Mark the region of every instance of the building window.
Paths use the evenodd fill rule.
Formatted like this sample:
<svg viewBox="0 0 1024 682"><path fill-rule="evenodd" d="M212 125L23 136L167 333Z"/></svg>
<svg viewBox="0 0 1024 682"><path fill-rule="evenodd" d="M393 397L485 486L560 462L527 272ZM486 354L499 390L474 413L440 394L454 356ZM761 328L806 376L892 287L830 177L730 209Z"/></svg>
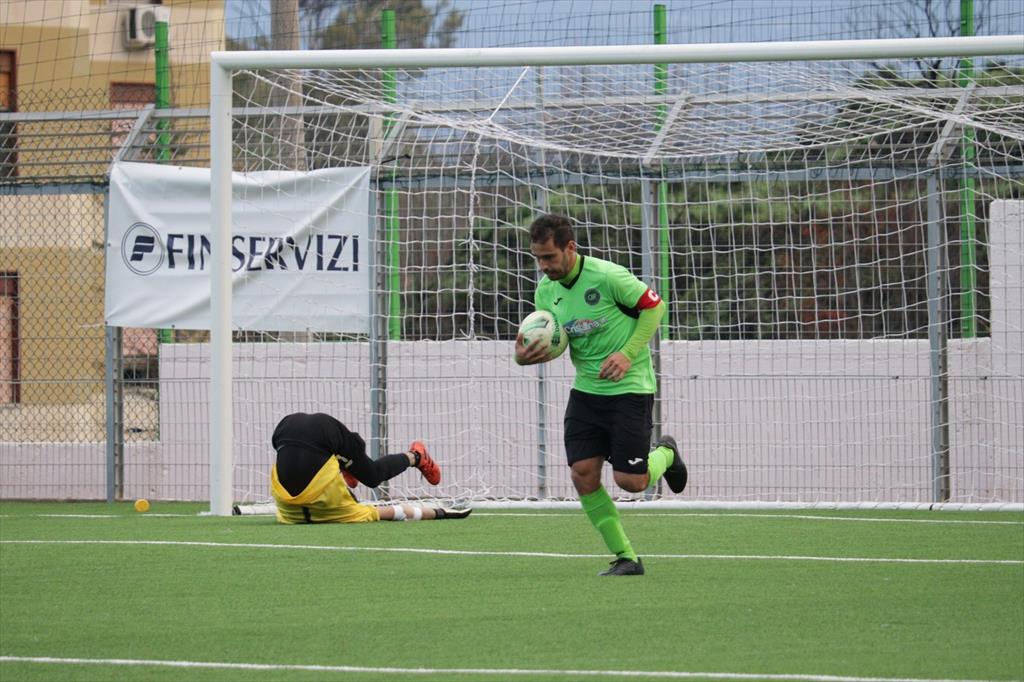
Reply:
<svg viewBox="0 0 1024 682"><path fill-rule="evenodd" d="M0 51L0 112L16 112L16 92L14 58L14 51ZM0 125L0 178L11 177L17 175L16 139L17 129L14 122L2 121Z"/></svg>
<svg viewBox="0 0 1024 682"><path fill-rule="evenodd" d="M110 104L113 109L140 110L148 104L154 104L156 100L156 89L154 84L144 83L112 83L110 87ZM127 116L123 119L117 119L112 122L112 144L115 156L126 140L136 120L136 116Z"/></svg>
<svg viewBox="0 0 1024 682"><path fill-rule="evenodd" d="M19 326L18 285L18 272L0 272L0 404L20 403L20 349Z"/></svg>

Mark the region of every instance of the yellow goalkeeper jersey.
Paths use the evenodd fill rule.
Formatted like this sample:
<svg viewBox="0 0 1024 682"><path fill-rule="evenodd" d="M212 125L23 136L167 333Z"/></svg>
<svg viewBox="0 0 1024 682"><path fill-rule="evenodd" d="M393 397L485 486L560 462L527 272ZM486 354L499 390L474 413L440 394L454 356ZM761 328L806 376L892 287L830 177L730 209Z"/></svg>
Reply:
<svg viewBox="0 0 1024 682"><path fill-rule="evenodd" d="M287 524L318 523L351 523L379 521L379 513L376 507L359 503L353 496L342 478L336 457L329 457L303 490L298 495L291 495L281 484L278 478L276 464L271 468L271 492L276 504L276 515L279 522Z"/></svg>

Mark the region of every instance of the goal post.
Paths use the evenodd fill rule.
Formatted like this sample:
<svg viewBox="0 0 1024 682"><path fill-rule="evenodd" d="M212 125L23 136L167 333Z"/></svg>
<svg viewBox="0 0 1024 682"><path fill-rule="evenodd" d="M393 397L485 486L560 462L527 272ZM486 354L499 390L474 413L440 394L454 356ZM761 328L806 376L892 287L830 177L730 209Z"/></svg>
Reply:
<svg viewBox="0 0 1024 682"><path fill-rule="evenodd" d="M211 308L209 418L210 440L210 512L215 515L230 515L233 504L232 482L233 449L232 346L232 313L230 243L232 228L232 71L220 66L216 52L211 59L210 137L211 199Z"/></svg>
<svg viewBox="0 0 1024 682"><path fill-rule="evenodd" d="M530 264L517 260L514 234L542 204L595 225L584 246L667 284L671 316L661 339L662 416L685 433L683 448L720 477L696 483L700 501L924 503L941 491L935 448L954 411L977 416L1003 399L978 458L994 463L964 500L1024 502L1024 469L1009 453L1024 442L1020 411L1019 327L974 343L952 377L930 360L947 349L950 296L938 287L944 243L922 242L929 215L947 198L916 196L919 178L979 172L992 184L979 197L992 203L1021 196L1024 35L926 39L542 48L214 52L211 57L210 128L211 206L211 313L209 404L209 512L227 516L238 500L233 363L232 184L236 151L261 143L272 155L272 135L247 124L245 140L236 139L237 98L250 109L266 108L256 94L237 95L234 75L244 71L261 88L278 87L266 73L288 72L306 100L295 116L304 119L308 156L320 166L358 162L384 169L377 182L405 189L404 206L434 213L417 217L424 253L405 275L411 283L435 265L444 276L407 294L421 316L422 332L397 342L374 334L340 343L392 345L397 353L353 355L394 363L423 389L402 398L412 427L458 430L475 455L460 455L457 477L441 496L475 500L531 500L539 489L557 499L547 466L499 471L505 452L548 448L501 423L537 420L536 408L550 402L557 422L572 368L550 366L538 393L512 391L501 363L518 316L532 308ZM770 73L767 95L750 89L757 77L713 65L985 57L1009 57L1000 79L966 92L919 93L912 78L893 74L890 93L871 81L883 77L867 66L825 91L830 75ZM561 67L637 67L657 65L702 65L662 89L628 87L639 71L539 73ZM410 97L391 104L373 86L381 69L404 70ZM873 341L913 342L926 370L919 375L906 354L887 358L862 349ZM964 126L986 131L974 139L987 150L967 168L952 151ZM970 375L975 351L988 358L999 390L982 394ZM659 201L672 203L672 233L651 239L650 211ZM445 73L506 68L491 83L447 84ZM386 117L394 154L385 159L368 152ZM369 220L373 254L381 255L380 206ZM715 355L713 381L690 358L693 353ZM763 479L763 455L776 456L783 478ZM890 463L869 453L904 446L911 454ZM352 368L352 386L374 388L374 379ZM446 395L478 378L470 394L446 403ZM1020 305L1021 283L1009 282L1009 305ZM913 385L906 395L894 386L909 374ZM378 260L373 277L400 264ZM643 192L653 179L673 187ZM762 352L773 357L772 367L754 362ZM391 306L378 301L373 314L387 315ZM866 214L871 233L857 231ZM264 168L284 167L264 156ZM334 153L347 143L360 151ZM1010 226L1010 247L1021 242Z"/></svg>

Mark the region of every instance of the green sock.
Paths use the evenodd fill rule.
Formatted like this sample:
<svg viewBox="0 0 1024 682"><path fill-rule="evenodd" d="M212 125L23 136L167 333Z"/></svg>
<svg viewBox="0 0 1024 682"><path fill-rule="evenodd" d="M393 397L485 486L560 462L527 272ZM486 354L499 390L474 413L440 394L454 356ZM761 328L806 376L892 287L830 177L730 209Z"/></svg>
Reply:
<svg viewBox="0 0 1024 682"><path fill-rule="evenodd" d="M648 463L649 483L646 489L652 489L673 461L674 455L671 449L666 446L659 446L652 451L648 456Z"/></svg>
<svg viewBox="0 0 1024 682"><path fill-rule="evenodd" d="M621 525L618 511L612 499L603 486L592 493L580 496L582 507L591 522L601 535L608 549L618 557L636 561L637 557Z"/></svg>

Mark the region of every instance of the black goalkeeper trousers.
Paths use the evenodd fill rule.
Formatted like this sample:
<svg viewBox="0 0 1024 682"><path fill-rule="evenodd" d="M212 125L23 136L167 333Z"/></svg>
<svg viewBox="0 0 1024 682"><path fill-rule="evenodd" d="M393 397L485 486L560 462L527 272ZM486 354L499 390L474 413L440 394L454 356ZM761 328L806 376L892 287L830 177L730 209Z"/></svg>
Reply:
<svg viewBox="0 0 1024 682"><path fill-rule="evenodd" d="M353 457L350 465L346 466L345 461L338 461L342 468L346 470L366 486L373 488L377 487L382 483L402 473L410 466L406 453L386 455L375 461L362 452L362 456Z"/></svg>

